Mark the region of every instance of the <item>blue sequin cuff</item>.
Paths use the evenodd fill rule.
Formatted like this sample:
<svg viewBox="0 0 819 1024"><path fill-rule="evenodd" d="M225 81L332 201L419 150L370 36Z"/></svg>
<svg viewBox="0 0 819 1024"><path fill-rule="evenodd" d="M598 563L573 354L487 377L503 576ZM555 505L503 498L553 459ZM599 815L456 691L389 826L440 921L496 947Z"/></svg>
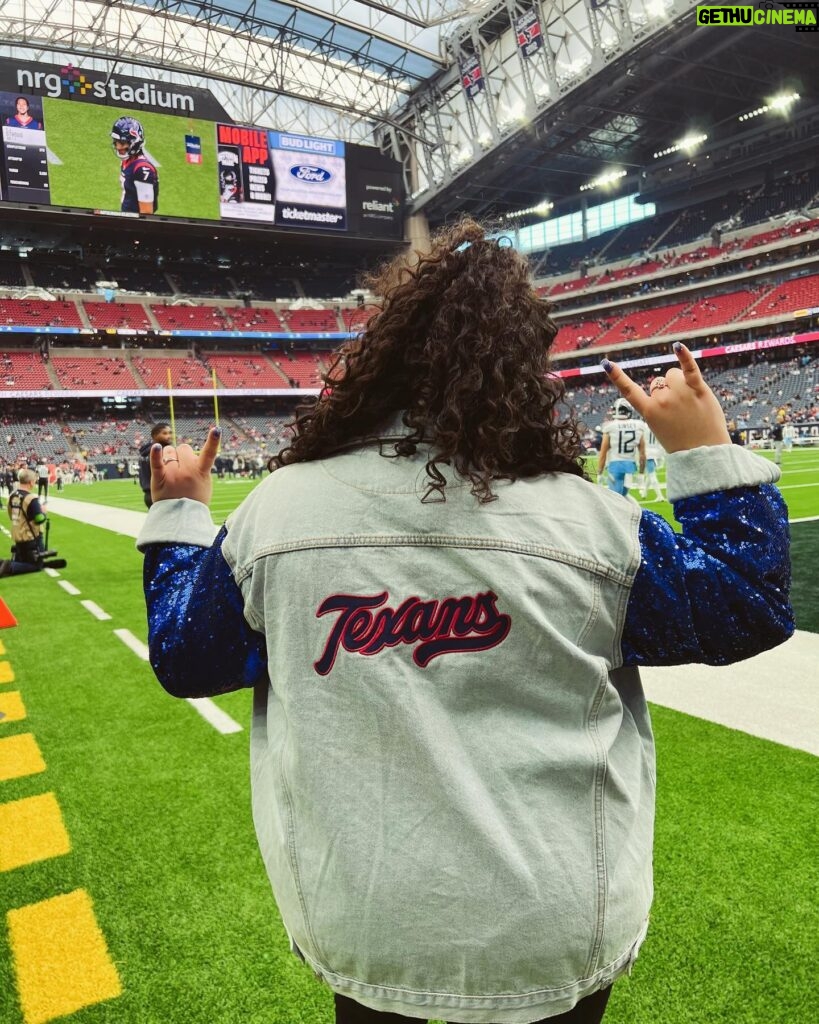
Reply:
<svg viewBox="0 0 819 1024"><path fill-rule="evenodd" d="M148 614L150 662L158 679L170 694L180 697L210 696L252 686L266 675L267 660L264 636L250 628L244 617L244 604L241 592L221 551L227 529L222 528L212 546L207 548L190 544L150 544L145 548L144 585Z"/></svg>
<svg viewBox="0 0 819 1024"><path fill-rule="evenodd" d="M624 665L671 665L697 662L721 666L744 659L780 644L793 633L793 614L789 599L790 578L789 537L786 506L778 490L772 484L710 493L678 500L674 506L675 516L684 529L681 536L660 516L644 510L640 522L641 562L630 595L621 645Z"/></svg>

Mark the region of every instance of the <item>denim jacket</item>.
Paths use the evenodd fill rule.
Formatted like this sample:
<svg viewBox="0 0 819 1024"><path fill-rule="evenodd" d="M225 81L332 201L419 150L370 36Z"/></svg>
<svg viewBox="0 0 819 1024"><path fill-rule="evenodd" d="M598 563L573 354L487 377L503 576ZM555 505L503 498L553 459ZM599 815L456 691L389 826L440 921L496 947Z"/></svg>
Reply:
<svg viewBox="0 0 819 1024"><path fill-rule="evenodd" d="M495 484L498 500L481 506L464 480L451 475L443 502L423 503L425 453L391 459L365 444L347 453L278 470L254 490L217 536L205 506L184 499L154 504L138 543L145 552L152 664L166 689L180 696L201 696L255 684L251 751L254 822L283 922L299 955L335 990L377 1010L459 1022L524 1024L564 1012L629 968L645 935L651 899L655 771L652 731L636 665L735 661L781 642L792 632L786 516L771 463L731 445L670 455L669 492L684 536L628 500L567 473Z"/></svg>

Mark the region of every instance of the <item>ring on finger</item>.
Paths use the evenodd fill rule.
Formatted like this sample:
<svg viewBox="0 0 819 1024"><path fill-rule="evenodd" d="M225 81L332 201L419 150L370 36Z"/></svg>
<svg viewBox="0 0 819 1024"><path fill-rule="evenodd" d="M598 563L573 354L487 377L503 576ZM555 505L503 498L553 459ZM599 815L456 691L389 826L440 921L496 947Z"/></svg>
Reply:
<svg viewBox="0 0 819 1024"><path fill-rule="evenodd" d="M176 458L167 458L162 460L164 464L173 463L178 463L180 459Z"/></svg>

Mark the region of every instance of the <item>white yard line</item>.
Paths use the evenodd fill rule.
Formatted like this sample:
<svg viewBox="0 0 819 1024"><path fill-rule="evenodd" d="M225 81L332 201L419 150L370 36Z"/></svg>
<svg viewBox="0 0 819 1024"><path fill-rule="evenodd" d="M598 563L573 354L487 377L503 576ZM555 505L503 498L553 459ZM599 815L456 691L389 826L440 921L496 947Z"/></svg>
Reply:
<svg viewBox="0 0 819 1024"><path fill-rule="evenodd" d="M226 735L243 731L242 726L223 711L209 698L186 698L187 702L211 725L221 733Z"/></svg>
<svg viewBox="0 0 819 1024"><path fill-rule="evenodd" d="M64 579L60 579L57 584L62 588L68 593L73 596L79 595L82 592L72 584Z"/></svg>
<svg viewBox="0 0 819 1024"><path fill-rule="evenodd" d="M128 629L121 628L119 629L114 629L113 633L128 647L139 657L146 662L149 660L149 650L146 644L145 644L132 634Z"/></svg>
<svg viewBox="0 0 819 1024"><path fill-rule="evenodd" d="M243 727L233 719L208 698L187 698L186 702L192 706L206 721L221 733L227 735L243 731ZM149 648L127 629L115 629L113 633L142 660L147 662L149 658Z"/></svg>
<svg viewBox="0 0 819 1024"><path fill-rule="evenodd" d="M107 613L98 605L94 601L86 599L81 601L80 604L88 610L94 617L100 621L106 621L111 620L112 616Z"/></svg>

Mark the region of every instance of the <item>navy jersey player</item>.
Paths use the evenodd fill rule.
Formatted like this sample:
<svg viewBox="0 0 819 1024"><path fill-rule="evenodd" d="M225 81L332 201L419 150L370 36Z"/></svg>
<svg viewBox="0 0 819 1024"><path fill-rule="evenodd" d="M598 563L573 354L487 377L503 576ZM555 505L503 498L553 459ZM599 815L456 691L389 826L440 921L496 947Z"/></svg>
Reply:
<svg viewBox="0 0 819 1024"><path fill-rule="evenodd" d="M122 163L120 177L122 190L121 201L121 212L152 214L157 213L159 194L159 181L156 167L144 155L144 131L140 122L133 117L123 116L114 123L111 133L114 151Z"/></svg>
<svg viewBox="0 0 819 1024"><path fill-rule="evenodd" d="M5 119L6 126L35 130L42 130L42 126L41 122L32 117L30 113L30 107L28 99L22 96L17 96L15 103L15 114Z"/></svg>

